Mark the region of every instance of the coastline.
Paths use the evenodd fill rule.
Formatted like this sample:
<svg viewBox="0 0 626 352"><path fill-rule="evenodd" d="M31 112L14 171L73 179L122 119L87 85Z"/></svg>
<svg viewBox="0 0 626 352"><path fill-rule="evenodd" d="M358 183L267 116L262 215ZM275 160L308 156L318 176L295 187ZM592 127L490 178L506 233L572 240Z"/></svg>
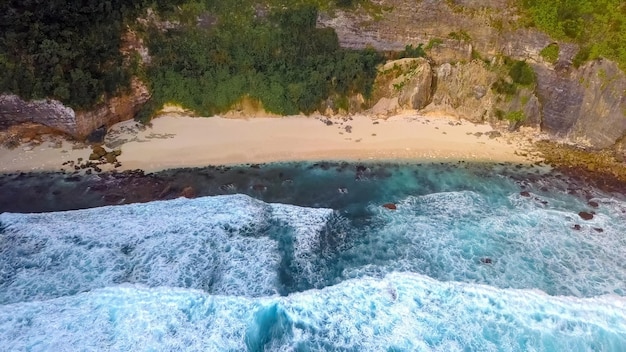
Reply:
<svg viewBox="0 0 626 352"><path fill-rule="evenodd" d="M322 116L305 116L238 118L211 117L205 118L185 116L175 112L166 112L144 127L133 121L118 123L110 129L104 144L110 149L119 148L122 152L118 159L122 165L115 170L122 171L139 169L149 173L175 168L299 161L348 161L352 162L385 161L465 161L506 162L528 164L538 161L531 141L522 132L504 133L494 131L491 126L477 124L448 117L418 115L414 112L406 112L384 119L378 119L365 115L329 118ZM37 146L21 146L13 150L0 148L0 173L61 171L64 162L80 158L87 160L92 149L63 142L62 145L45 142ZM102 171L113 170L113 164L104 164Z"/></svg>

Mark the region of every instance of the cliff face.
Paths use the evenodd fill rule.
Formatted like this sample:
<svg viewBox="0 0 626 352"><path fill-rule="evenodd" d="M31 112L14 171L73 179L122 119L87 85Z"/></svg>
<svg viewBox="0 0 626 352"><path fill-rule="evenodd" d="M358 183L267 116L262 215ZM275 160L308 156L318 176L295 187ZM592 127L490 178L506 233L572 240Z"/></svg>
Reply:
<svg viewBox="0 0 626 352"><path fill-rule="evenodd" d="M572 66L572 60L578 51L578 46L570 43L559 43L559 56L555 63L546 62L539 53L554 41L549 36L534 29L516 28L516 10L505 0L440 1L434 0L409 1L395 0L381 0L377 2L386 10L376 17L363 10L322 15L318 21L318 26L335 28L342 46L353 48L373 47L380 50L401 50L406 45L424 44L431 61L434 81L431 102L423 111L438 111L479 122L496 122L509 112L522 112L526 120L514 123L539 126L544 130L569 142L597 149L626 146L626 76L615 63L605 60L590 62L577 69ZM492 87L499 77L482 62L496 63L502 55L530 63L535 71L537 81L535 87L521 87L513 97L494 93ZM382 100L380 105L390 105L390 100Z"/></svg>
<svg viewBox="0 0 626 352"><path fill-rule="evenodd" d="M108 127L120 121L132 119L149 98L148 88L138 79L133 79L130 92L108 100L89 111L76 111L55 100L47 100L25 101L14 95L0 95L0 128L5 128L12 125L27 122L42 124L68 134L76 139L83 140L93 131L102 126Z"/></svg>

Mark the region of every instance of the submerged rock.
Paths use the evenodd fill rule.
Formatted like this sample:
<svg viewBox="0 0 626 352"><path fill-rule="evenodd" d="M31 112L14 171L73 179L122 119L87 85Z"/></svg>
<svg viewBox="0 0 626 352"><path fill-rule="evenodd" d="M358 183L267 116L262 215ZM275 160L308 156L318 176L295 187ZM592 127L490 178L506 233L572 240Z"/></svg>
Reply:
<svg viewBox="0 0 626 352"><path fill-rule="evenodd" d="M583 211L580 211L578 215L584 220L589 220L593 219L594 215L591 213Z"/></svg>
<svg viewBox="0 0 626 352"><path fill-rule="evenodd" d="M396 204L392 203L386 203L382 205L384 206L383 207L388 209L391 210L396 210L397 208Z"/></svg>
<svg viewBox="0 0 626 352"><path fill-rule="evenodd" d="M188 186L183 189L180 195L182 197L188 198L190 199L198 197L196 192L192 187Z"/></svg>

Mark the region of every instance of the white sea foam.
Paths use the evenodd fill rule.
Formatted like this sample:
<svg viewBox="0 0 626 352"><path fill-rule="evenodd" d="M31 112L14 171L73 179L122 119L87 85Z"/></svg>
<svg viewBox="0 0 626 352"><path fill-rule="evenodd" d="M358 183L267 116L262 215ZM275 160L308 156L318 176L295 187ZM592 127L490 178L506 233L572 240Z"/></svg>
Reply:
<svg viewBox="0 0 626 352"><path fill-rule="evenodd" d="M531 290L499 289L481 285L437 281L420 275L407 273L392 273L381 279L366 278L346 281L336 286L279 297L254 298L210 295L198 290L126 286L110 287L72 296L43 301L17 303L0 307L0 346L12 351L32 350L37 351L102 350L121 351L222 350L275 351L307 350L316 351L356 350L361 351L462 351L467 349L485 351L620 351L626 343L626 302L623 297L605 296L590 298L555 297Z"/></svg>
<svg viewBox="0 0 626 352"><path fill-rule="evenodd" d="M551 208L552 199L537 199L512 194L509 198L490 199L471 191L436 193L418 197L411 196L398 203L396 212L372 205L371 211L376 214L375 226L350 250L343 256L350 261L345 262L343 276L347 278L369 275L379 276L392 271L418 272L440 280L482 283L504 288L537 288L554 295L570 295L584 297L606 294L626 295L626 236L626 220L618 214L622 205L605 202L591 221L582 221L576 210L568 210L563 202L555 209ZM579 231L572 228L576 223L582 227Z"/></svg>
<svg viewBox="0 0 626 352"><path fill-rule="evenodd" d="M276 294L280 288L278 269L282 259L280 244L270 232L272 222L279 221L294 229L294 244L297 256L302 257L302 266L306 266L307 254L315 247L315 232L324 226L325 220L332 211L327 209L311 209L285 205L270 205L243 195L231 195L177 200L44 214L0 214L0 223L6 228L0 239L0 304L63 296L120 283L141 283L152 287L161 286L193 288L216 294L230 295L259 296Z"/></svg>

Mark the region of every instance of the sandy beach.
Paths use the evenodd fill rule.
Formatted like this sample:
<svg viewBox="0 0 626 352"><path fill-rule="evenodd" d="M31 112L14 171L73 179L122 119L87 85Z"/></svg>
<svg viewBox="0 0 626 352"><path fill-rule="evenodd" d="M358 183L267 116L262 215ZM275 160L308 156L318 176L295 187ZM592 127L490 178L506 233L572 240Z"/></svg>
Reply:
<svg viewBox="0 0 626 352"><path fill-rule="evenodd" d="M175 113L166 113L153 120L149 126L144 127L133 121L126 121L112 127L105 141L105 147L122 149L122 154L118 159L122 165L118 170L142 169L148 173L170 168L286 161L325 160L369 161L373 160L502 161L525 163L534 161L526 155L532 150L531 143L520 133L495 133L489 125L477 125L467 121L441 117L420 116L410 112L384 119L376 119L363 115L348 117L328 118L321 116L294 116L278 118L258 118L238 119L217 117L201 118L185 116ZM65 141L62 146L45 143L38 146L21 146L13 150L0 149L0 172L60 171L63 162L80 158L86 160L91 152L89 147L80 148ZM111 169L110 164L104 170Z"/></svg>

